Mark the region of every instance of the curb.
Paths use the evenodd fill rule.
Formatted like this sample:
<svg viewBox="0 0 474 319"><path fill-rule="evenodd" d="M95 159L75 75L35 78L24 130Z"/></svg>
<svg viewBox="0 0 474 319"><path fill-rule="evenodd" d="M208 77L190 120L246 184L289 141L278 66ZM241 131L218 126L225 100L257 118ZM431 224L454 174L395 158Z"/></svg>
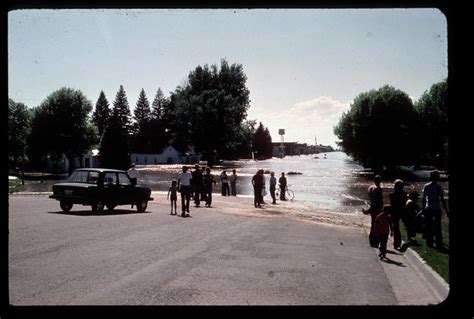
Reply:
<svg viewBox="0 0 474 319"><path fill-rule="evenodd" d="M417 271L421 274L435 293L441 302L445 300L448 296L449 292L449 284L435 271L412 249L408 248L405 252L404 255L407 261L412 264Z"/></svg>
<svg viewBox="0 0 474 319"><path fill-rule="evenodd" d="M36 195L51 195L54 193L52 192L10 192L9 195L23 196Z"/></svg>

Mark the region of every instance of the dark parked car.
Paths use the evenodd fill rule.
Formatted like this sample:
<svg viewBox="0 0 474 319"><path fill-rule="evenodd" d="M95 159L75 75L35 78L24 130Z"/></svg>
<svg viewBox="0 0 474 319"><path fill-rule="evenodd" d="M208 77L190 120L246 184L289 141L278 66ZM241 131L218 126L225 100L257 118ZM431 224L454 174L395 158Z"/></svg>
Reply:
<svg viewBox="0 0 474 319"><path fill-rule="evenodd" d="M70 211L74 204L88 205L92 206L92 210L98 212L103 211L105 206L108 210L112 210L119 205L136 205L138 212L145 212L148 202L152 200L151 193L151 189L132 185L129 177L125 171L119 170L100 168L81 168L74 171L66 182L57 183L53 185L53 195L48 196L59 201L61 209L66 212Z"/></svg>

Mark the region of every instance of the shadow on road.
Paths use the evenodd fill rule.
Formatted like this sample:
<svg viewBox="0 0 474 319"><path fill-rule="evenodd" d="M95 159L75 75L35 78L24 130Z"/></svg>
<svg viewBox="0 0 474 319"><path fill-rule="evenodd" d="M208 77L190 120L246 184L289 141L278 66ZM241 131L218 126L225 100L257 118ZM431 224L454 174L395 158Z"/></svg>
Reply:
<svg viewBox="0 0 474 319"><path fill-rule="evenodd" d="M66 212L62 211L46 212L49 214L69 215L82 216L106 216L111 215L109 216L118 215L140 214L146 214L151 213L150 211L140 212L133 210L120 209L108 210L106 209L101 212L94 212L91 210L79 210Z"/></svg>
<svg viewBox="0 0 474 319"><path fill-rule="evenodd" d="M388 258L384 258L383 260L382 258L382 261L389 264L393 264L401 267L408 267L401 262L398 262L394 260Z"/></svg>

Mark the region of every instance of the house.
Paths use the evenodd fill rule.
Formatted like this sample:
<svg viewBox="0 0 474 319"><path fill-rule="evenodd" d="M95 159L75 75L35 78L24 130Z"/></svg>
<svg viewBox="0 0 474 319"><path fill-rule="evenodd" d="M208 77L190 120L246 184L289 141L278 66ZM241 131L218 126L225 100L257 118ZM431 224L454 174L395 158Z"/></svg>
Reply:
<svg viewBox="0 0 474 319"><path fill-rule="evenodd" d="M185 154L183 154L170 145L169 145L164 148L162 152L158 154L132 153L131 156L131 161L137 165L142 165L165 164L185 164L198 163L203 155L195 153L193 149Z"/></svg>
<svg viewBox="0 0 474 319"><path fill-rule="evenodd" d="M75 156L74 163L76 168L94 168L98 167L98 157L99 149L93 149L89 150L81 156ZM48 155L47 160L47 170L56 172L61 173L68 172L70 163L66 156L63 153L61 161L54 163Z"/></svg>
<svg viewBox="0 0 474 319"><path fill-rule="evenodd" d="M75 167L88 168L95 168L99 166L98 163L98 158L99 150L97 149L92 149L83 154L82 158L76 157L75 158Z"/></svg>

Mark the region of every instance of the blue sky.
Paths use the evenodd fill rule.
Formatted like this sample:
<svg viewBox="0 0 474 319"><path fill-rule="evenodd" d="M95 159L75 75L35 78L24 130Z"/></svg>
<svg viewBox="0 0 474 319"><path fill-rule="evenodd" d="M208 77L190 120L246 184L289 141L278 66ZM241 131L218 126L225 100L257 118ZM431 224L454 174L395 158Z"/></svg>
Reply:
<svg viewBox="0 0 474 319"><path fill-rule="evenodd" d="M167 96L185 81L190 71L199 65L219 64L223 57L229 62L242 64L247 80L251 102L247 119L256 119L268 127L274 141L279 141L278 128L286 128L285 141L315 143L335 146L337 138L333 135L332 128L357 95L387 84L402 90L416 100L434 84L447 78L447 23L443 13L436 9L180 9L143 10L76 9L72 10L15 10L8 13L8 71L9 97L31 107L39 105L50 93L64 86L82 90L94 106L102 89L111 105L120 85L124 86L131 109L135 106L139 92L143 87L151 103L159 87Z"/></svg>

